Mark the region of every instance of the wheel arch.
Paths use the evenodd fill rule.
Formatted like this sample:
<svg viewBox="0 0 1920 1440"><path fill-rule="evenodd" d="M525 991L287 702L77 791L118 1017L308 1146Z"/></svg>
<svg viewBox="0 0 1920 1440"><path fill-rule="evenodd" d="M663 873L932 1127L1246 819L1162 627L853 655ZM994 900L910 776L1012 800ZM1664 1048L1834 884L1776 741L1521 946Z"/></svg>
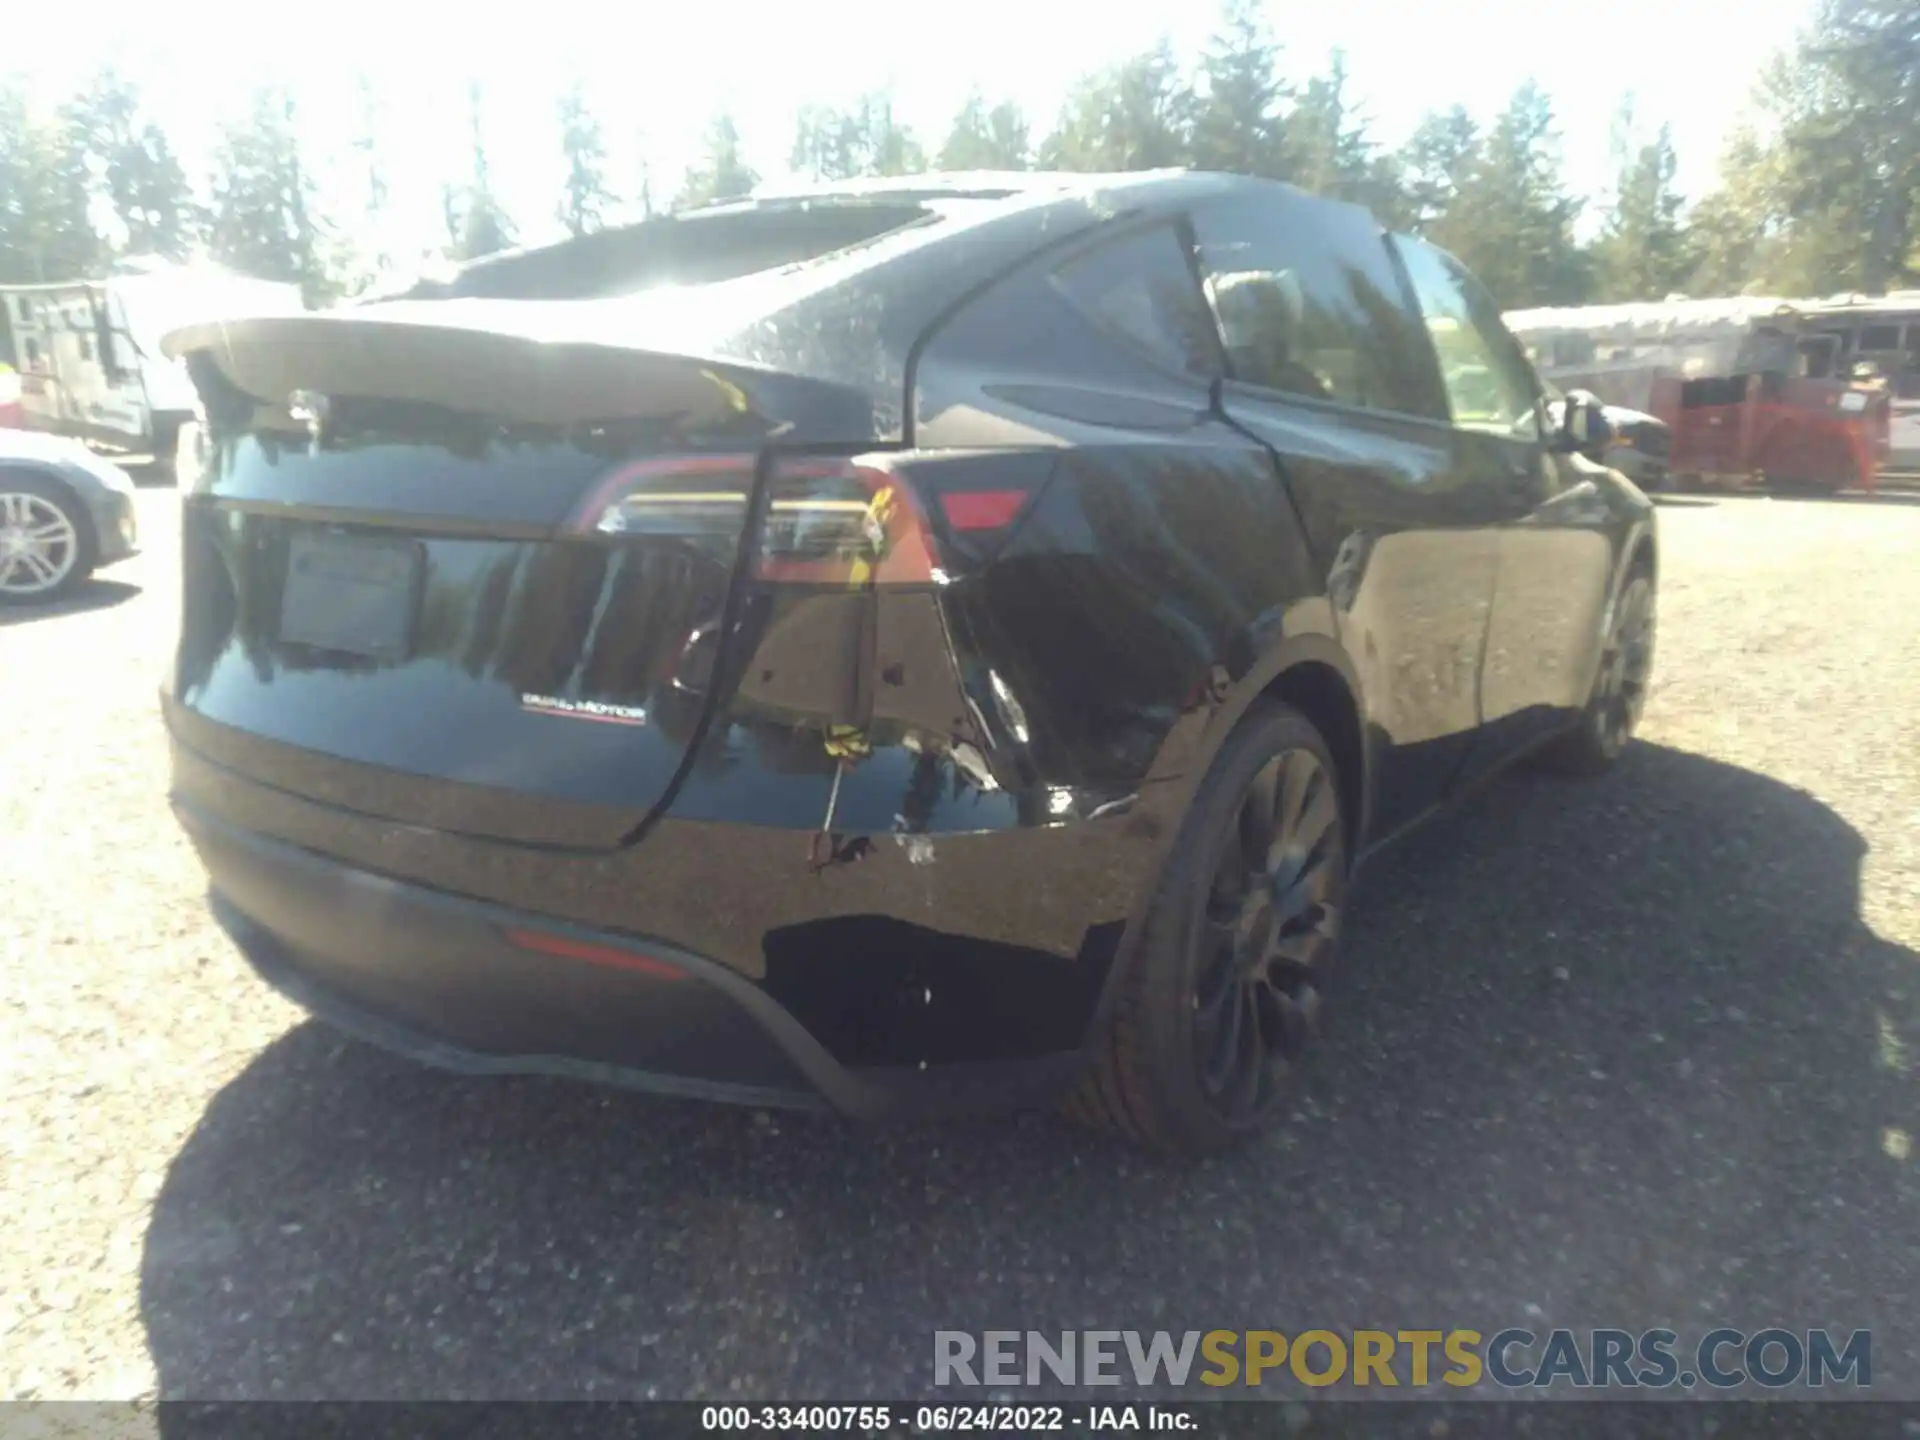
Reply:
<svg viewBox="0 0 1920 1440"><path fill-rule="evenodd" d="M1657 584L1659 577L1659 561L1657 537L1650 528L1646 528L1630 538L1625 550L1625 562L1622 574L1629 574L1642 565Z"/></svg>
<svg viewBox="0 0 1920 1440"><path fill-rule="evenodd" d="M97 532L92 507L81 492L58 468L33 460L0 458L0 485L15 476L41 480L52 485L70 504L72 517L81 538L83 556L98 555L100 538Z"/></svg>
<svg viewBox="0 0 1920 1440"><path fill-rule="evenodd" d="M1331 635L1305 631L1288 637L1271 648L1229 691L1213 712L1203 753L1194 758L1188 801L1227 738L1255 705L1263 701L1287 704L1302 712L1321 733L1331 750L1341 790L1342 808L1356 855L1363 847L1367 822L1372 812L1374 767L1362 687L1350 656Z"/></svg>
<svg viewBox="0 0 1920 1440"><path fill-rule="evenodd" d="M1301 659L1287 667L1262 690L1261 699L1287 704L1305 715L1324 739L1333 758L1347 830L1354 838L1350 848L1356 855L1364 843L1369 795L1367 780L1369 771L1363 722L1356 694L1337 668L1321 659Z"/></svg>

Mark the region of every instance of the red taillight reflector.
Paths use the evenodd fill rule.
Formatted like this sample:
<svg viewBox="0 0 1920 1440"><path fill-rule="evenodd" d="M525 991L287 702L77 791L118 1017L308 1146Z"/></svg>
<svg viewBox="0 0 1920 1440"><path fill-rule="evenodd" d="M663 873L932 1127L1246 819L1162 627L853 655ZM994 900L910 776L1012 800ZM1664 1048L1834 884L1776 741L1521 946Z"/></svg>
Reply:
<svg viewBox="0 0 1920 1440"><path fill-rule="evenodd" d="M1003 529L1013 522L1029 499L1027 492L1014 490L968 492L958 491L940 495L940 505L947 522L955 531L987 531Z"/></svg>
<svg viewBox="0 0 1920 1440"><path fill-rule="evenodd" d="M686 972L676 966L648 955L615 947L578 941L537 931L510 929L503 933L511 943L526 950L633 972L667 980L686 979Z"/></svg>

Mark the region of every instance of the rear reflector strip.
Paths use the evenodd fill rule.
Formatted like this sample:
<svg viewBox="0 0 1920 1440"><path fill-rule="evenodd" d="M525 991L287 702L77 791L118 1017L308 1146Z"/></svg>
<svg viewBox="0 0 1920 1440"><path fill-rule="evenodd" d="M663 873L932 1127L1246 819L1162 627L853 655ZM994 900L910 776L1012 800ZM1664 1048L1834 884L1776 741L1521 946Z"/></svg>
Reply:
<svg viewBox="0 0 1920 1440"><path fill-rule="evenodd" d="M537 931L511 929L504 931L506 938L517 947L540 953L633 972L667 980L686 979L686 972L676 966L648 955L615 947L578 941Z"/></svg>
<svg viewBox="0 0 1920 1440"><path fill-rule="evenodd" d="M956 531L986 531L1002 529L1011 524L1030 497L1026 492L1013 490L1001 491L951 492L940 495L940 507L949 525Z"/></svg>

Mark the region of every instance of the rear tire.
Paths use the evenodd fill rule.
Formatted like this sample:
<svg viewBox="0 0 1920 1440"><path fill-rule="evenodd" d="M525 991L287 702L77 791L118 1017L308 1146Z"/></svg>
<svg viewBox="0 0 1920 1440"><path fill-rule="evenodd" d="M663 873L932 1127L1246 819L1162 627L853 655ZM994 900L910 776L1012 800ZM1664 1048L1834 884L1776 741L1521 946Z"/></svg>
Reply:
<svg viewBox="0 0 1920 1440"><path fill-rule="evenodd" d="M1273 1118L1288 1092L1291 1073L1316 1029L1337 946L1348 877L1350 844L1335 763L1321 734L1305 716L1291 707L1263 702L1240 723L1217 756L1187 814L1140 930L1124 956L1112 1008L1095 1039L1090 1069L1067 1104L1069 1114L1159 1152L1189 1156L1221 1151L1247 1139Z"/></svg>
<svg viewBox="0 0 1920 1440"><path fill-rule="evenodd" d="M1835 447L1827 465L1823 467L1821 477L1816 483L1821 493L1836 496L1850 489L1857 488L1861 483L1859 469L1852 450L1844 445Z"/></svg>
<svg viewBox="0 0 1920 1440"><path fill-rule="evenodd" d="M1829 440L1814 443L1810 452L1803 450L1796 465L1785 472L1767 472L1763 482L1768 489L1834 497L1860 484L1860 475L1853 451L1845 443Z"/></svg>
<svg viewBox="0 0 1920 1440"><path fill-rule="evenodd" d="M1610 769L1628 744L1643 712L1651 673L1657 628L1655 579L1650 566L1636 558L1614 609L1599 669L1589 701L1576 723L1538 753L1537 760L1542 768L1577 777L1594 777Z"/></svg>

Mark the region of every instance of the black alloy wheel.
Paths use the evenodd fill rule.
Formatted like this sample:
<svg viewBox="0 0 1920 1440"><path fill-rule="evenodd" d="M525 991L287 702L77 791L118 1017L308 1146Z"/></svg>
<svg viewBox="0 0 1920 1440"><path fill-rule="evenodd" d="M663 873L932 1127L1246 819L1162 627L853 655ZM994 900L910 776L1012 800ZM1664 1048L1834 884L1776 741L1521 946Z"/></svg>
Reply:
<svg viewBox="0 0 1920 1440"><path fill-rule="evenodd" d="M1611 615L1592 695L1576 723L1540 753L1541 764L1563 773L1585 776L1601 774L1616 762L1633 736L1642 717L1651 683L1657 626L1655 580L1648 566L1637 564L1628 577Z"/></svg>
<svg viewBox="0 0 1920 1440"><path fill-rule="evenodd" d="M1283 750L1265 763L1247 786L1219 859L1197 935L1197 961L1192 1000L1194 1053L1202 1089L1229 1125L1249 1124L1265 1112L1304 1050L1317 1022L1325 986L1325 972L1338 932L1345 861L1339 800L1332 772L1307 748Z"/></svg>
<svg viewBox="0 0 1920 1440"><path fill-rule="evenodd" d="M1261 701L1227 738L1188 808L1144 921L1123 949L1111 1004L1093 1040L1088 1071L1066 1107L1073 1116L1165 1153L1194 1156L1226 1149L1256 1133L1279 1112L1290 1079L1318 1026L1337 954L1353 844L1339 775L1322 734L1305 715L1286 705Z"/></svg>

